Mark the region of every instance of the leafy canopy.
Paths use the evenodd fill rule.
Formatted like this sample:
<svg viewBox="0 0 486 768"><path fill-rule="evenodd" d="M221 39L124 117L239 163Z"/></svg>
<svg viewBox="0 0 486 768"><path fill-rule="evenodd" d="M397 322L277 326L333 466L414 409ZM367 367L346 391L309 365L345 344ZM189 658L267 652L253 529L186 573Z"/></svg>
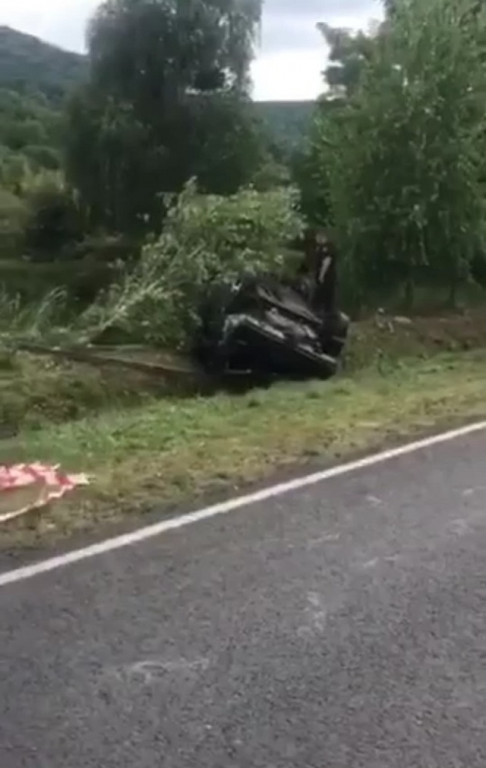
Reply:
<svg viewBox="0 0 486 768"><path fill-rule="evenodd" d="M249 181L260 161L262 140L248 102L249 66L253 53L253 43L261 12L261 0L189 0L183 3L172 0L106 0L93 18L88 35L91 79L87 87L78 93L70 108L70 130L67 155L69 176L80 192L91 223L108 225L111 229L159 229L163 211L161 197L162 193L178 191L190 177L197 176L203 190L216 193L230 193Z"/></svg>
<svg viewBox="0 0 486 768"><path fill-rule="evenodd" d="M380 33L368 39L366 59L362 59L358 80L348 84L346 98L334 109L319 113L314 130L312 156L319 187L313 186L317 199L325 202L325 219L335 227L347 257L348 276L356 294L378 285L390 289L392 284L404 283L410 301L415 280L423 274L454 287L468 272L471 261L482 244L485 217L483 189L481 183L484 164L486 73L483 65L485 50L485 12L471 0L396 0Z"/></svg>

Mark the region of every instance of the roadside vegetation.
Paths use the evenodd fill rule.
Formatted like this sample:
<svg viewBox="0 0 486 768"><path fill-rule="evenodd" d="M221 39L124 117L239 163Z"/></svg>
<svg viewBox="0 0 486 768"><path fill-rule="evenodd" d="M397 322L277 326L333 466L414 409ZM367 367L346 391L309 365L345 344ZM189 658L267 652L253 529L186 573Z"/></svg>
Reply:
<svg viewBox="0 0 486 768"><path fill-rule="evenodd" d="M1 531L0 546L36 545L48 535L51 539L152 513L167 514L189 505L193 508L223 494L243 492L250 484L275 477L276 469L285 475L342 459L357 452L381 448L414 435L485 416L484 383L486 372L486 352L439 353L431 359L382 360L380 364L328 382L310 382L302 385L282 384L238 396L225 394L180 399L176 397L153 400L130 408L110 408L96 415L36 430L25 429L15 438L0 442L0 462L37 459L56 463L62 457L63 467L92 473L92 485L66 501Z"/></svg>
<svg viewBox="0 0 486 768"><path fill-rule="evenodd" d="M249 71L261 15L260 0L222 5L216 0L193 0L172 15L170 2L104 0L88 28L89 62L73 59L69 83L56 75L51 91L40 80L29 86L11 74L24 58L1 52L11 62L9 80L0 91L0 326L0 462L47 460L93 474L92 486L68 501L1 532L4 545L77 530L269 477L278 468L333 459L446 421L484 415L486 359L486 193L485 189L486 11L472 0L397 0L387 3L385 22L357 35L319 25L331 53L321 99L314 106L307 135L297 138L306 121L295 120L286 142L274 127L278 109L261 121L251 101ZM339 247L339 301L354 321L342 372L332 383L276 384L271 389L208 395L197 385L179 387L153 372L63 361L26 352L26 344L88 349L100 344L119 345L120 353L183 360L198 322L197 308L212 284L263 272L293 273L301 256L293 246L307 226L325 226Z"/></svg>

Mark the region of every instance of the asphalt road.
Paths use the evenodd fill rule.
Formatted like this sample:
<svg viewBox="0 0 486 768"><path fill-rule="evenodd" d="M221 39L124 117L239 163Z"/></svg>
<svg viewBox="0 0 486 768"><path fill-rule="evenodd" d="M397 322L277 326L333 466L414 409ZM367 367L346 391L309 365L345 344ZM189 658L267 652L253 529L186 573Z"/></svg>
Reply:
<svg viewBox="0 0 486 768"><path fill-rule="evenodd" d="M175 531L143 543L0 589L0 768L222 768L485 768L486 756L486 433L478 433L248 508Z"/></svg>

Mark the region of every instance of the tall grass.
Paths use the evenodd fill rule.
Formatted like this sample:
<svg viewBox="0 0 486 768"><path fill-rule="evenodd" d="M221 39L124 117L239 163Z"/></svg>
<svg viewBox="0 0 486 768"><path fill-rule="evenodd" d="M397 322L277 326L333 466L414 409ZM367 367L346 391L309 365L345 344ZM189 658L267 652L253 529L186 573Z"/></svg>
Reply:
<svg viewBox="0 0 486 768"><path fill-rule="evenodd" d="M61 320L66 314L68 303L67 291L62 288L54 288L46 294L37 302L25 302L19 295L11 296L3 287L0 291L0 343L4 346L9 346L21 340L39 341L39 340L58 336L63 329Z"/></svg>

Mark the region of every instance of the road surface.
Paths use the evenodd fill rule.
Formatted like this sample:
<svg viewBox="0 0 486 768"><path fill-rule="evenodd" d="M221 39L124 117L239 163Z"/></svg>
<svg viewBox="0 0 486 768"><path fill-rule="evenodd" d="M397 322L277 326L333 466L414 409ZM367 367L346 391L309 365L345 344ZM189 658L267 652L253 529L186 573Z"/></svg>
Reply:
<svg viewBox="0 0 486 768"><path fill-rule="evenodd" d="M481 432L175 531L131 547L0 588L0 768L402 768L485 768L486 756L486 434Z"/></svg>

